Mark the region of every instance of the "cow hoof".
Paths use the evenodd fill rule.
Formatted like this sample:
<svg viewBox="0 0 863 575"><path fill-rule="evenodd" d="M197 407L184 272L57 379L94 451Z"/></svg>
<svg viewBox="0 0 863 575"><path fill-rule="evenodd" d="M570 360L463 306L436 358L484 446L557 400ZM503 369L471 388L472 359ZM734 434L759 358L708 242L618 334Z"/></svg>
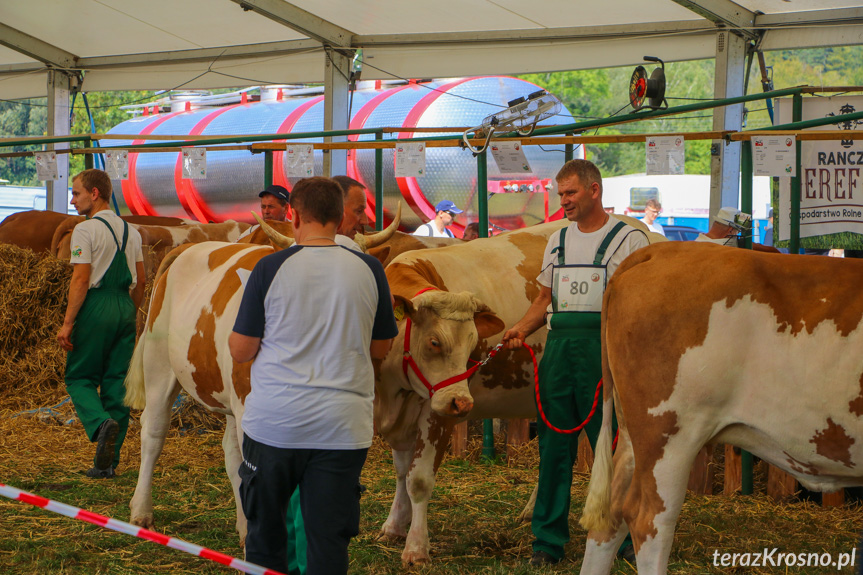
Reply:
<svg viewBox="0 0 863 575"><path fill-rule="evenodd" d="M407 534L381 530L375 539L379 541L392 542L405 541Z"/></svg>
<svg viewBox="0 0 863 575"><path fill-rule="evenodd" d="M131 519L130 522L133 525L141 527L147 529L152 530L156 527L152 515L148 515L150 516L136 517Z"/></svg>
<svg viewBox="0 0 863 575"><path fill-rule="evenodd" d="M517 518L517 522L520 523L528 523L532 521L533 512L531 511L523 511Z"/></svg>
<svg viewBox="0 0 863 575"><path fill-rule="evenodd" d="M409 551L405 550L402 555L402 563L404 567L408 567L414 565L429 564L431 561L428 553L416 551Z"/></svg>

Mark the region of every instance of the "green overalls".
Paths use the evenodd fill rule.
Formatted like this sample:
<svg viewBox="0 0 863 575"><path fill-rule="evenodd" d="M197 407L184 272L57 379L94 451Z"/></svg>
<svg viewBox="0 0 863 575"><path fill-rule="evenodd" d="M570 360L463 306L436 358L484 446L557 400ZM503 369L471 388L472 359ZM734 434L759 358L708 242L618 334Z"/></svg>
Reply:
<svg viewBox="0 0 863 575"><path fill-rule="evenodd" d="M123 243L121 247L109 224L103 218L93 217L107 226L118 249L98 288L89 288L84 302L76 318L71 338L73 350L67 353L65 380L67 390L90 441L95 441L98 428L109 417L119 424L112 467L117 468L122 444L128 428L129 410L123 403L125 392L124 382L135 345L136 331L136 310L129 292L132 278L125 255L125 249L128 237L128 224L124 223Z"/></svg>
<svg viewBox="0 0 863 575"><path fill-rule="evenodd" d="M307 542L300 505L300 492L298 487L294 492L291 498L286 521L288 536L288 575L305 575L307 564Z"/></svg>
<svg viewBox="0 0 863 575"><path fill-rule="evenodd" d="M602 379L600 329L602 296L605 286L605 266L602 261L611 242L625 224L619 221L603 240L591 265L568 266L565 262L565 238L567 227L561 230L559 245L555 250L558 256L552 287L553 312L550 329L539 369L540 397L545 414L552 425L562 429L571 429L581 424L589 414L598 382ZM569 540L569 516L573 465L576 461L578 448L578 433L562 434L550 429L540 417L537 422L540 463L537 498L532 519L532 530L536 538L533 544L533 552L544 551L557 559L564 557L564 546ZM584 430L594 450L602 419L602 400L601 395L596 412ZM558 285L571 286L572 298L565 298L559 291ZM569 278L570 270L581 275ZM589 290L585 284L596 282Z"/></svg>

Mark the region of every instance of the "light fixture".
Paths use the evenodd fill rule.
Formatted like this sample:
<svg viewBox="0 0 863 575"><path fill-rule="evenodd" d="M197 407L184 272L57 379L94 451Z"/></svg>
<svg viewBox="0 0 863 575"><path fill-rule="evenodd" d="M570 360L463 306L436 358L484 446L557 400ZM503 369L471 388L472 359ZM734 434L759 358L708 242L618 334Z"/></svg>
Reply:
<svg viewBox="0 0 863 575"><path fill-rule="evenodd" d="M560 101L555 97L544 90L539 90L525 97L521 97L507 103L509 107L502 111L485 117L480 126L466 130L463 135L462 147L470 150L475 156L485 151L492 137L495 132L516 132L522 136L528 136L533 133L537 125L541 121L558 114L560 110ZM475 138L485 138L484 144L479 148L473 148L468 141L471 132Z"/></svg>

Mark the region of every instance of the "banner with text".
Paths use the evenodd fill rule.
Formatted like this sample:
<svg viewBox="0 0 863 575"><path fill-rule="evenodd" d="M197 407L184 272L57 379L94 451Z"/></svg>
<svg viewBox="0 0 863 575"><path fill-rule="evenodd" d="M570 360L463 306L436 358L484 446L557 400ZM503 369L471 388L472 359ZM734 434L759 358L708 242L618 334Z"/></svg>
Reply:
<svg viewBox="0 0 863 575"><path fill-rule="evenodd" d="M801 194L800 225L801 247L863 249L863 222L863 141L848 140L801 141ZM818 119L863 110L863 96L804 97L803 120ZM778 241L790 240L790 177L781 177L779 181L779 200L774 225L778 232ZM792 99L777 99L776 104L778 123L790 123L792 119ZM863 129L863 121L845 121L810 130L850 130Z"/></svg>

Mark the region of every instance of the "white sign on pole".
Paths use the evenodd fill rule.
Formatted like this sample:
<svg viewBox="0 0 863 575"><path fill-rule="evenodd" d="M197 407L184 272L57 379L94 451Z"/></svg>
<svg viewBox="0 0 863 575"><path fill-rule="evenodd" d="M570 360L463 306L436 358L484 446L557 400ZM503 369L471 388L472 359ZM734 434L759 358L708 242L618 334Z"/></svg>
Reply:
<svg viewBox="0 0 863 575"><path fill-rule="evenodd" d="M206 179L206 149L202 148L182 148L183 160L183 179Z"/></svg>
<svg viewBox="0 0 863 575"><path fill-rule="evenodd" d="M843 140L801 141L801 161L800 237L804 238L844 232L863 234L863 140ZM804 97L802 120L819 119L863 110L863 96ZM790 240L790 177L783 177L779 179L778 234L779 241ZM790 99L776 99L777 123L788 123L792 121L792 103ZM850 130L863 129L863 121L849 121L814 128L810 130ZM853 238L846 237L843 244L834 247L861 248ZM814 243L806 247L817 247Z"/></svg>
<svg viewBox="0 0 863 575"><path fill-rule="evenodd" d="M37 179L43 181L54 180L58 180L58 174L56 156L56 152L37 152L35 156L37 175Z"/></svg>
<svg viewBox="0 0 863 575"><path fill-rule="evenodd" d="M796 136L791 135L783 136L760 136L752 138L751 144L753 159L753 173L757 176L779 176L796 177Z"/></svg>
<svg viewBox="0 0 863 575"><path fill-rule="evenodd" d="M683 135L672 136L646 137L646 175L684 175L685 155L685 148Z"/></svg>
<svg viewBox="0 0 863 575"><path fill-rule="evenodd" d="M313 144L290 144L286 146L285 156L286 174L289 177L294 177L305 178L314 176L314 169Z"/></svg>
<svg viewBox="0 0 863 575"><path fill-rule="evenodd" d="M490 146L493 158L496 163L501 174L523 174L531 172L531 168L527 160L521 142L509 141L507 142L498 142Z"/></svg>
<svg viewBox="0 0 863 575"><path fill-rule="evenodd" d="M425 166L425 144L420 142L397 143L395 150L395 177L417 177L424 174Z"/></svg>
<svg viewBox="0 0 863 575"><path fill-rule="evenodd" d="M129 180L128 155L128 150L113 150L105 153L105 159L106 171L111 179Z"/></svg>

